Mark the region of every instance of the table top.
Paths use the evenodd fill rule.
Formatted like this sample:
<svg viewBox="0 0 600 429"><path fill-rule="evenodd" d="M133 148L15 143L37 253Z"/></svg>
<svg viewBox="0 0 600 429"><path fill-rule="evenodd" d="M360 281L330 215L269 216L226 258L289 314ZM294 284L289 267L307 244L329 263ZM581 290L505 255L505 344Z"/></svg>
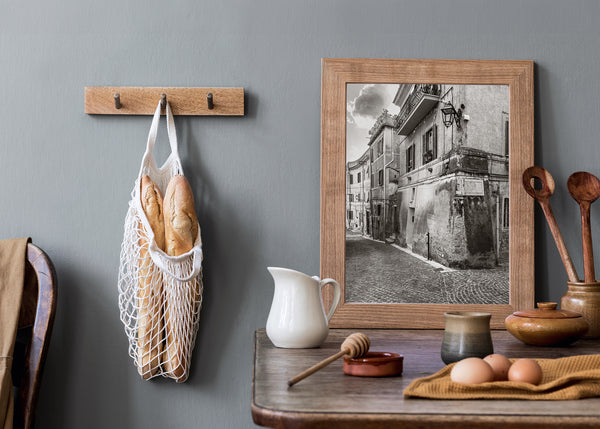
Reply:
<svg viewBox="0 0 600 429"><path fill-rule="evenodd" d="M331 329L325 343L318 349L283 349L274 347L263 330L255 331L252 395L252 414L256 424L274 428L353 428L368 429L385 427L422 428L439 424L445 428L507 428L511 427L546 428L550 426L561 428L600 428L600 397L568 401L489 400L432 400L403 397L403 391L414 379L431 375L444 367L440 354L443 330L362 330L371 340L371 350L401 353L404 357L404 371L401 377L372 378L348 376L343 373L342 358L291 387L287 387L287 380L323 359L338 352L341 343L353 330ZM580 340L568 347L538 347L525 345L505 331L492 331L494 351L510 358L555 358L584 354L600 354L600 340Z"/></svg>

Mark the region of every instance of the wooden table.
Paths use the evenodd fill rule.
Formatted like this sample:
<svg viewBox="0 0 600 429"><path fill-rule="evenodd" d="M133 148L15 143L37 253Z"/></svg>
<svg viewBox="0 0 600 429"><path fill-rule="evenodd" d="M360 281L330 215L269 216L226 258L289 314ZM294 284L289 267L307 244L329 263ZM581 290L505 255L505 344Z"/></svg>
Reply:
<svg viewBox="0 0 600 429"><path fill-rule="evenodd" d="M444 366L440 354L443 330L361 330L371 338L371 350L401 353L404 357L404 371L402 377L382 378L369 378L346 376L343 372L341 359L289 388L286 383L288 379L322 359L337 352L341 343L352 330L332 329L323 347L316 349L279 349L274 347L263 330L255 332L255 343L251 405L254 422L263 426L275 428L371 429L376 428L441 428L549 428L600 428L600 398L565 401L485 400L428 400L403 397L403 390L412 380L432 374ZM600 340L580 340L570 347L537 347L524 345L505 331L493 331L492 335L495 351L510 357L555 358L580 354L600 354Z"/></svg>

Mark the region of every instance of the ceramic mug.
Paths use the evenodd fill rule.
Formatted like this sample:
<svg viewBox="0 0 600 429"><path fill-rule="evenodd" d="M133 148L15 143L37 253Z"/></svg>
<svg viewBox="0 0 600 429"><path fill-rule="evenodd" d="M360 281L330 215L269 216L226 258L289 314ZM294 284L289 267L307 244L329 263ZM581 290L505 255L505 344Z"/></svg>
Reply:
<svg viewBox="0 0 600 429"><path fill-rule="evenodd" d="M493 345L490 330L490 326L491 313L463 311L444 312L445 322L445 328L441 351L441 357L445 364L455 362L468 357L478 357L482 358L493 353Z"/></svg>

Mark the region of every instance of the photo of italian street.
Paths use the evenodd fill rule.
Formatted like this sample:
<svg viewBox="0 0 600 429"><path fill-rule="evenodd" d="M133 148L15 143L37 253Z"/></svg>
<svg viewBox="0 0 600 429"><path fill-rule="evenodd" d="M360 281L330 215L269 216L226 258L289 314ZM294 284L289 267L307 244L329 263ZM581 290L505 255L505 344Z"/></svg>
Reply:
<svg viewBox="0 0 600 429"><path fill-rule="evenodd" d="M346 273L345 302L397 303L492 304L507 304L509 300L509 293L506 283L508 276L508 263L492 269L451 269L401 249L397 246L378 241L347 231L346 236Z"/></svg>
<svg viewBox="0 0 600 429"><path fill-rule="evenodd" d="M510 233L509 153L510 149L509 96L507 87L502 85L460 85L432 83L347 84L346 150L345 228L346 234L345 277L345 302L365 303L456 304L484 304L501 305L510 303L509 271Z"/></svg>

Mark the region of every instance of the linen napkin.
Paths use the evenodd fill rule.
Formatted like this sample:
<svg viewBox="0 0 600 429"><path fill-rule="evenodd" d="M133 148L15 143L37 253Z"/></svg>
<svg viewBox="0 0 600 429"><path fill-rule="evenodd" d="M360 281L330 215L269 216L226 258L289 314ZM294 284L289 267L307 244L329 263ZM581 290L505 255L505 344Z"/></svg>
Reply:
<svg viewBox="0 0 600 429"><path fill-rule="evenodd" d="M600 355L579 355L555 359L535 359L541 367L543 372L543 378L538 386L523 382L503 381L488 382L475 385L469 385L452 382L450 378L450 373L455 363L448 365L433 375L415 380L404 390L404 396L434 399L515 399L538 400L569 400L589 397L600 396Z"/></svg>

